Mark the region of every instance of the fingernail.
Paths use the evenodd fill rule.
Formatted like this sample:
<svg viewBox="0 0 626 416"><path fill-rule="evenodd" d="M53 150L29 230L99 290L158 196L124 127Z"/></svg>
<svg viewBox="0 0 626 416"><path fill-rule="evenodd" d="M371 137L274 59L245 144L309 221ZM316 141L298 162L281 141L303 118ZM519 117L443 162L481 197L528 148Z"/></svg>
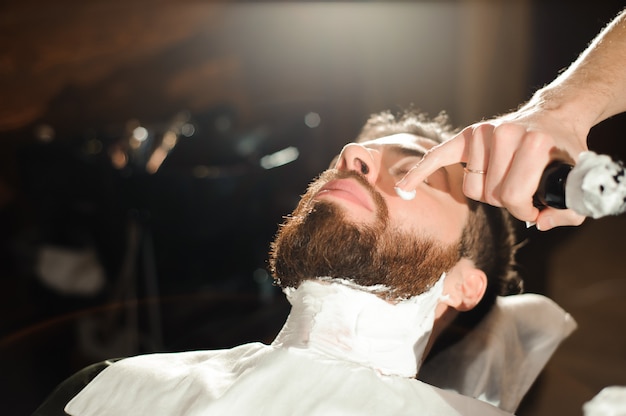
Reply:
<svg viewBox="0 0 626 416"><path fill-rule="evenodd" d="M546 231L550 229L554 228L554 219L550 216L543 216L541 222L542 225L537 224L537 229L541 231Z"/></svg>
<svg viewBox="0 0 626 416"><path fill-rule="evenodd" d="M399 197L404 200L407 201L414 199L416 195L416 190L408 191L406 191L396 186L394 189Z"/></svg>

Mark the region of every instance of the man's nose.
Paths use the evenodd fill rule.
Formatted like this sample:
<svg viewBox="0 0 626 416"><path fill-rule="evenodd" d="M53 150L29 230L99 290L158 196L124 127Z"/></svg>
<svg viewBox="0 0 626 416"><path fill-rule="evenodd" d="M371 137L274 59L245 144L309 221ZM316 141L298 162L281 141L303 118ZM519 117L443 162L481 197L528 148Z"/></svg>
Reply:
<svg viewBox="0 0 626 416"><path fill-rule="evenodd" d="M352 170L364 175L371 184L375 184L378 175L379 165L379 160L380 156L378 152L355 143L351 143L344 147L335 166L336 169L341 170Z"/></svg>

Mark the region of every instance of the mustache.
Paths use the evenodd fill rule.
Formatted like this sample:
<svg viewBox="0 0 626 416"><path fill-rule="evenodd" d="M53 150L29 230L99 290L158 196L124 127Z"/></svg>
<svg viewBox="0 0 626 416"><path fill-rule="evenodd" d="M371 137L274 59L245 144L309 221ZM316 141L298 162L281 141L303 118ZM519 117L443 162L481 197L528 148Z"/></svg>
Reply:
<svg viewBox="0 0 626 416"><path fill-rule="evenodd" d="M367 179L364 175L352 170L348 170L328 169L320 174L309 186L302 200L304 206L310 206L314 197L326 184L334 180L347 179L354 179L361 185L372 198L377 209L378 213L378 217L386 222L388 218L388 207L382 195Z"/></svg>

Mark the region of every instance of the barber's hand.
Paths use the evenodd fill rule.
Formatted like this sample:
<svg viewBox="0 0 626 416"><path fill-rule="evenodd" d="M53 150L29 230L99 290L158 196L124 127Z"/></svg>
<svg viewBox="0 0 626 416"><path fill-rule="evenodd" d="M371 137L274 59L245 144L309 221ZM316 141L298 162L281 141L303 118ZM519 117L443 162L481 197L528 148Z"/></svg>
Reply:
<svg viewBox="0 0 626 416"><path fill-rule="evenodd" d="M563 124L538 111L527 111L514 113L495 119L475 124L466 128L450 140L431 149L424 157L396 186L407 191L414 189L431 174L441 167L461 162L466 164L463 183L463 192L467 197L496 206L504 207L519 220L536 223L538 229L544 231L558 226L571 225L580 225L585 218L569 209L562 210L551 208L540 210L533 206L533 196L538 187L542 173L548 164L555 159L562 160L574 164L580 152L587 150L586 135L580 140L572 129L567 129Z"/></svg>

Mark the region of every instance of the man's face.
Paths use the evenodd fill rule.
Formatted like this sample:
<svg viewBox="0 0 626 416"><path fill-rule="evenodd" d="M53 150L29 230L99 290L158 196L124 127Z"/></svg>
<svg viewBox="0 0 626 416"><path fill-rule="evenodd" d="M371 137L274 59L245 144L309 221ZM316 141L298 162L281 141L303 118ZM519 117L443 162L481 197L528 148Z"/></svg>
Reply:
<svg viewBox="0 0 626 416"><path fill-rule="evenodd" d="M416 197L408 202L398 197L394 189L395 184L421 159L424 153L437 144L431 140L408 134L397 134L358 144L348 144L338 158L336 169L360 171L363 162L367 165L366 179L383 198L389 212L390 224L408 232L415 232L432 237L443 243L451 243L459 240L468 216L469 210L466 199L462 191L463 170L460 164L453 165L440 169L431 175L416 191ZM353 184L341 182L328 184L315 198L319 200L331 200L344 207L346 214L355 222L365 224L373 220L372 210L368 209L368 199L364 194L364 188L355 188Z"/></svg>
<svg viewBox="0 0 626 416"><path fill-rule="evenodd" d="M462 169L460 165L440 169L416 190L416 197L410 201L403 200L395 193L394 186L435 142L407 134L397 134L359 144L348 144L343 150L334 169L328 170L312 183L293 213L282 226L272 247L271 264L275 276L282 286L297 286L301 280L319 277L347 278L365 286L384 285L390 288L389 297L405 297L422 293L459 260L458 246L469 211L462 189Z"/></svg>

